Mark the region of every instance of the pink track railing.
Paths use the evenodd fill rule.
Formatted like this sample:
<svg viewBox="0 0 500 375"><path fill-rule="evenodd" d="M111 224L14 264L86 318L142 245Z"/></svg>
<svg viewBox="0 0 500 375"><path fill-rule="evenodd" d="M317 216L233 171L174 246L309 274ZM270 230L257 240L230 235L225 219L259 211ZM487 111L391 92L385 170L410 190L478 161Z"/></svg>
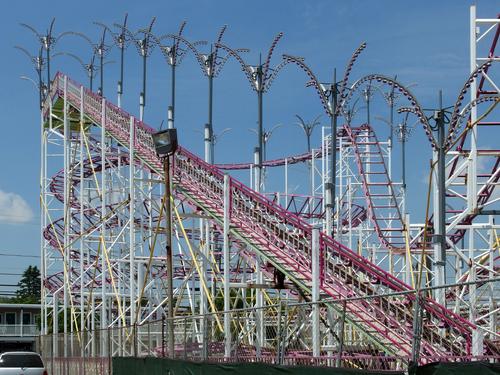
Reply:
<svg viewBox="0 0 500 375"><path fill-rule="evenodd" d="M401 355L410 355L413 338L412 324L415 295L408 285L325 234L320 233L320 286L322 293L335 299L344 298L353 299L345 306L346 319L360 329L376 344L383 347L390 353ZM230 177L230 199L231 235L248 244L282 271L294 282L309 291L312 285L311 241L313 229L307 222L236 180ZM130 148L130 130L135 134L132 141L136 157L147 165L155 173L162 174L162 165L155 153L151 135L154 130L140 121L132 120L128 113L107 102L103 124L103 99L62 74L58 73L54 82L52 96L66 97L68 104L78 110L82 107L87 117L107 131L111 136L125 147ZM220 223L223 218L223 189L224 173L216 167L207 163L183 148L178 149L173 168L177 191ZM421 343L421 354L431 356L470 355L472 330L475 326L432 299L421 297L421 307L424 311L423 335ZM376 296L391 292L407 292L406 297Z"/></svg>

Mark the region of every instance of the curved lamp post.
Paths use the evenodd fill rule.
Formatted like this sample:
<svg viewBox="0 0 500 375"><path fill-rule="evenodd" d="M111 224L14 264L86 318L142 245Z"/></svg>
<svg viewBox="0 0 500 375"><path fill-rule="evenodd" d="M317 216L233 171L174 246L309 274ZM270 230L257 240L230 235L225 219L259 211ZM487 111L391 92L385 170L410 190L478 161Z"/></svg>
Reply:
<svg viewBox="0 0 500 375"><path fill-rule="evenodd" d="M69 31L62 33L61 36L70 35L78 36L89 44L92 49L93 55L90 63L85 65L89 67L94 67L95 63L95 58L98 57L99 59L99 68L94 70L99 72L100 78L100 82L98 90L98 94L102 96L104 95L103 87L104 81L104 65L106 65L104 59L109 53L111 47L105 44L105 41L107 28L104 28L101 37L96 44L87 36L84 34L79 32ZM65 55L69 55L79 60L76 56L68 53ZM92 91L92 86L90 88Z"/></svg>
<svg viewBox="0 0 500 375"><path fill-rule="evenodd" d="M262 135L262 148L263 160L266 160L267 156L267 144L274 132L279 128L283 126L283 124L277 124L269 130L266 131L265 129L263 130ZM254 129L247 129L250 131L258 135L258 131Z"/></svg>
<svg viewBox="0 0 500 375"><path fill-rule="evenodd" d="M258 103L258 123L257 136L258 140L257 155L257 161L256 165L257 169L256 177L255 190L260 192L261 188L262 174L263 152L263 96L270 88L272 83L280 71L287 63L283 61L274 68L270 67L272 55L278 43L284 34L280 32L275 37L269 49L264 63L259 58L259 64L255 66L248 65L237 51L221 43L216 43L215 47L220 48L224 50L238 61L252 88L257 93Z"/></svg>
<svg viewBox="0 0 500 375"><path fill-rule="evenodd" d="M42 74L43 68L45 64L45 61L43 57L43 48L41 47L39 48L39 52L37 56L32 56L25 48L18 46L14 47L19 50L25 54L31 61L37 74L38 83L28 77L22 76L19 78L32 81L39 92L39 106L41 110L43 107L43 103L46 93L46 87L42 79Z"/></svg>
<svg viewBox="0 0 500 375"><path fill-rule="evenodd" d="M53 57L60 56L68 56L72 58L78 62L85 71L89 80L89 87L90 91L93 91L93 81L99 68L95 63L95 57L96 57L95 53L93 53L88 63L86 63L80 58L74 54L72 53L64 52L60 52L55 54L54 53Z"/></svg>
<svg viewBox="0 0 500 375"><path fill-rule="evenodd" d="M187 21L183 21L180 26L177 34L168 34L157 37L150 35L151 39L160 49L167 63L171 68L171 103L168 109L168 128L174 128L175 114L175 103L176 81L176 68L182 61L187 51L186 49L180 47L180 41ZM171 44L166 45L161 42L165 39L171 39ZM198 41L193 43L193 45L207 44L204 41Z"/></svg>
<svg viewBox="0 0 500 375"><path fill-rule="evenodd" d="M263 130L262 135L262 154L264 162L267 158L267 145L270 139L274 132L275 131L279 128L283 126L283 124L277 124L269 130ZM261 182L260 183L263 187L265 186L266 174L266 167L262 166L261 178ZM258 135L258 131L254 129L247 129L250 131Z"/></svg>
<svg viewBox="0 0 500 375"><path fill-rule="evenodd" d="M111 35L115 45L119 48L120 52L120 76L117 87L117 104L121 109L121 101L123 92L124 70L124 54L125 50L128 46L131 40L125 30L126 30L128 15L126 12L124 19L123 24L114 24L115 27L119 29L119 33L113 32L109 27L104 24L100 22L93 22L97 25L100 26Z"/></svg>
<svg viewBox="0 0 500 375"><path fill-rule="evenodd" d="M205 134L205 142L210 142L211 162L215 164L215 158L214 151L215 147L220 139L227 133L233 129L231 128L226 128L216 134L214 132L210 132L210 139L208 139L208 126L207 126Z"/></svg>
<svg viewBox="0 0 500 375"><path fill-rule="evenodd" d="M394 126L394 109L396 105L396 102L401 95L398 91L396 91L394 86L389 86L389 92L384 92L380 87L376 85L370 84L370 86L374 91L372 92L379 92L384 100L390 108L390 115L389 120L379 116L375 116L374 118L382 121L387 124L390 128L389 137L391 149L393 144L393 135L397 132ZM406 89L416 86L416 83L411 83L413 84L405 85ZM397 79L397 75L394 78L395 82Z"/></svg>
<svg viewBox="0 0 500 375"><path fill-rule="evenodd" d="M142 67L142 91L140 94L140 120L143 121L144 117L144 111L146 104L146 92L147 70L147 58L150 56L154 49L154 44L151 37L151 31L157 17L153 17L148 27L144 29L140 29L135 33L126 28L125 23L122 27L122 32L127 35L128 39L135 45L138 52L141 57L143 62Z"/></svg>
<svg viewBox="0 0 500 375"><path fill-rule="evenodd" d="M307 152L311 152L311 138L315 127L321 124L319 120L321 116L322 115L319 115L313 120L309 122L306 122L302 117L297 114L295 116L299 121L299 122L295 124L298 125L304 132L306 137L307 143Z"/></svg>
<svg viewBox="0 0 500 375"><path fill-rule="evenodd" d="M53 32L53 27L55 22L55 18L53 18L45 34L40 33L30 25L24 23L20 23L20 25L26 28L35 34L40 44L41 48L46 51L46 55L45 60L47 71L47 93L50 94L51 83L51 79L50 75L51 71L50 68L51 50L54 45L60 40L61 35L54 37Z"/></svg>
<svg viewBox="0 0 500 375"><path fill-rule="evenodd" d="M213 81L220 73L223 67L231 55L228 53L224 56L220 56L220 49L217 45L221 43L224 34L227 28L226 24L220 29L215 42L212 46L209 54L202 53L196 48L196 44L201 44L201 42L190 42L180 35L171 35L172 38L181 42L188 50L192 52L197 60L204 75L208 80L208 121L205 127L205 141L207 146L205 152L205 162L214 163L215 135L213 129ZM248 49L236 49L235 52L239 53L244 52L248 52Z"/></svg>
<svg viewBox="0 0 500 375"><path fill-rule="evenodd" d="M284 63L293 63L303 70L310 80L307 85L315 88L319 98L325 110L326 114L330 117L331 127L331 134L332 138L330 148L331 165L330 184L329 188L331 191L331 202L326 203L331 211L327 216L332 217L335 210L335 187L336 165L337 122L338 117L345 103L345 100L348 96L347 83L354 64L361 53L366 47L366 43L362 43L355 51L348 62L342 81L336 82L336 70L334 70L333 83L321 83L313 72L310 67L306 65L303 58L289 55L283 55ZM333 228L326 228L332 235L333 233Z"/></svg>

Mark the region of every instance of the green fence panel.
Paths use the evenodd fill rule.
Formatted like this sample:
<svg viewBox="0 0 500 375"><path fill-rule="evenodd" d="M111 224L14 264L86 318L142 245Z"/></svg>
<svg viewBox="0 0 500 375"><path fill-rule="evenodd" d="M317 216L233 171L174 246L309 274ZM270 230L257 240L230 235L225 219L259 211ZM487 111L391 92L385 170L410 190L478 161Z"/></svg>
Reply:
<svg viewBox="0 0 500 375"><path fill-rule="evenodd" d="M455 363L446 363L433 363L418 367L416 374L419 375L500 375L500 364L495 364L484 362Z"/></svg>
<svg viewBox="0 0 500 375"><path fill-rule="evenodd" d="M200 363L162 358L148 357L144 358L116 357L113 360L113 375L127 375L131 374L138 375L227 375L237 374L246 375L332 375L353 375L357 374L372 375L388 374L399 375L403 375L405 372L362 370L306 366L278 366L259 363L230 363L226 364Z"/></svg>

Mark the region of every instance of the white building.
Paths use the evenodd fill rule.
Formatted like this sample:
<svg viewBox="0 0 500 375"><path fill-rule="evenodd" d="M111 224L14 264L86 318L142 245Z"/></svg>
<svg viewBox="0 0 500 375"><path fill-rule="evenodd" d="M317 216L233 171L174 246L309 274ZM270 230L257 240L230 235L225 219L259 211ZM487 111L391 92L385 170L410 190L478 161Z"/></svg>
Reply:
<svg viewBox="0 0 500 375"><path fill-rule="evenodd" d="M30 351L35 349L35 342L36 338L39 334L38 318L40 314L41 304L12 304L0 303L0 352L19 350L26 350Z"/></svg>

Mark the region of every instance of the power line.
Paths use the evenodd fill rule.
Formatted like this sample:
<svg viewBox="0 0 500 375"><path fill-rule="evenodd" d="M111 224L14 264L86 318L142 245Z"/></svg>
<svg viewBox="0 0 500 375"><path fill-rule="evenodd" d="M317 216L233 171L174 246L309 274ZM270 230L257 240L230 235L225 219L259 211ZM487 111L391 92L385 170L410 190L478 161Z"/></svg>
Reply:
<svg viewBox="0 0 500 375"><path fill-rule="evenodd" d="M32 255L16 254L0 253L0 256L20 257L35 258L40 258L40 256L38 255Z"/></svg>

